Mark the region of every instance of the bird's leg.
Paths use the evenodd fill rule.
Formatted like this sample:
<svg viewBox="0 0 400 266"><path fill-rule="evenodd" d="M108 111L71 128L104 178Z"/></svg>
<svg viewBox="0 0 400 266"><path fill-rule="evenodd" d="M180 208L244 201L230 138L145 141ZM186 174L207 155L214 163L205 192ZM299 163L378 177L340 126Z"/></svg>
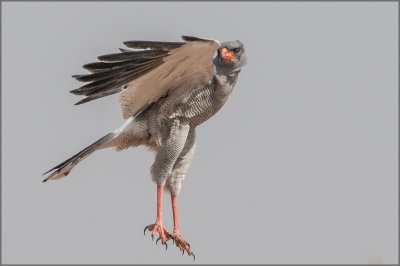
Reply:
<svg viewBox="0 0 400 266"><path fill-rule="evenodd" d="M155 160L151 168L152 179L157 183L157 219L155 224L148 227L153 236L158 231L163 244L170 239L174 239L172 235L162 226L162 198L163 188L167 181L168 177L170 177L174 166L184 147L190 130L190 125L185 122L178 119L176 119L170 122L169 136L165 136L155 157ZM168 182L168 189L171 191L170 186Z"/></svg>
<svg viewBox="0 0 400 266"><path fill-rule="evenodd" d="M159 185L157 185L157 213L156 220L155 224L152 224L148 226L143 230L145 234L146 230L151 231L152 240L153 238L154 240L154 236L158 231L159 235L159 236L157 240L156 241L156 245L159 240L161 240L161 243L166 245L166 249L167 248L167 244L166 242L171 239L172 239L172 235L163 227L162 218L162 202L163 190L163 186Z"/></svg>
<svg viewBox="0 0 400 266"><path fill-rule="evenodd" d="M188 242L184 239L183 238L180 229L178 217L177 197L171 194L171 199L173 215L174 226L173 237L174 237L176 246L183 252L182 254L186 251L189 256L194 255L192 251Z"/></svg>

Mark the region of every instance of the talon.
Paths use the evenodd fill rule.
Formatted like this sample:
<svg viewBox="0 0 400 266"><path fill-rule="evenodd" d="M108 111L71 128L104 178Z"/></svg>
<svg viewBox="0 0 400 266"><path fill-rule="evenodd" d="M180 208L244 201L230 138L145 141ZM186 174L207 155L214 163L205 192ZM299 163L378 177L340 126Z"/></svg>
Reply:
<svg viewBox="0 0 400 266"><path fill-rule="evenodd" d="M190 250L191 247L189 243L186 243Z"/></svg>
<svg viewBox="0 0 400 266"><path fill-rule="evenodd" d="M168 248L167 241L166 243L165 241L166 251Z"/></svg>
<svg viewBox="0 0 400 266"><path fill-rule="evenodd" d="M172 236L171 240L172 238L173 244L175 244L175 240Z"/></svg>
<svg viewBox="0 0 400 266"><path fill-rule="evenodd" d="M184 250L182 250L182 257L184 254Z"/></svg>
<svg viewBox="0 0 400 266"><path fill-rule="evenodd" d="M149 226L146 226L144 229L144 236L146 232L146 230L147 230Z"/></svg>
<svg viewBox="0 0 400 266"><path fill-rule="evenodd" d="M154 239L154 235L152 233L151 238L152 236L152 242Z"/></svg>
<svg viewBox="0 0 400 266"><path fill-rule="evenodd" d="M158 237L156 241L156 245L158 245L158 241L162 238Z"/></svg>
<svg viewBox="0 0 400 266"><path fill-rule="evenodd" d="M195 261L195 257L194 253L192 253L193 259L193 263Z"/></svg>

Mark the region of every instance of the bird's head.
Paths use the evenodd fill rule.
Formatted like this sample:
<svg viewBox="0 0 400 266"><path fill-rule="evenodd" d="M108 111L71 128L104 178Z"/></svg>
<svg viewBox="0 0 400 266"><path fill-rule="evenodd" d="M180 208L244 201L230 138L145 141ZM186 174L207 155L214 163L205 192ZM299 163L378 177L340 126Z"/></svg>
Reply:
<svg viewBox="0 0 400 266"><path fill-rule="evenodd" d="M239 40L234 41L223 42L217 52L217 55L214 60L214 63L219 71L223 72L228 73L239 70L246 65L247 61L247 57L245 53L245 49L243 43Z"/></svg>

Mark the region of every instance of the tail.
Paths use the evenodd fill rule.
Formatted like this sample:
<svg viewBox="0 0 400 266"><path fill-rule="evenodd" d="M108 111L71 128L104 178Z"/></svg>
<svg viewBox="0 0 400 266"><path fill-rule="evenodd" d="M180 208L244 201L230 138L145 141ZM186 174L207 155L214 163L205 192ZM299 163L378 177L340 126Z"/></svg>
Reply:
<svg viewBox="0 0 400 266"><path fill-rule="evenodd" d="M45 182L50 179L58 179L68 175L73 168L81 161L100 148L104 145L112 140L117 136L119 132L113 132L104 136L92 144L81 151L70 158L51 169L42 175L50 174L42 181Z"/></svg>
<svg viewBox="0 0 400 266"><path fill-rule="evenodd" d="M144 132L145 128L141 127L136 121L134 117L130 117L123 125L116 130L104 136L98 140L75 155L51 169L42 175L50 174L44 178L43 183L50 179L58 179L68 175L73 168L81 161L97 150L100 149L112 147L116 147L118 150L126 148L130 146L136 146L140 145L140 134ZM135 140L139 140L136 143Z"/></svg>

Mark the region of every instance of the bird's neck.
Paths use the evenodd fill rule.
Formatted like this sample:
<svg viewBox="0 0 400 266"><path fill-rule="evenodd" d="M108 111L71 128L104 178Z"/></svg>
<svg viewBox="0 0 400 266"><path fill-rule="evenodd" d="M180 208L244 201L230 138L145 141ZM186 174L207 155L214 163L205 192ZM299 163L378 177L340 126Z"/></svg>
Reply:
<svg viewBox="0 0 400 266"><path fill-rule="evenodd" d="M213 62L215 69L215 73L219 76L229 76L235 73L236 72L240 72L240 68L235 67L235 65L229 64L224 64L224 63L220 61L218 57L214 58Z"/></svg>
<svg viewBox="0 0 400 266"><path fill-rule="evenodd" d="M224 103L227 99L231 93L235 85L240 70L238 70L233 72L227 73L220 73L219 75L217 71L215 75L214 77L215 87L215 89L214 93L215 99L219 102Z"/></svg>

